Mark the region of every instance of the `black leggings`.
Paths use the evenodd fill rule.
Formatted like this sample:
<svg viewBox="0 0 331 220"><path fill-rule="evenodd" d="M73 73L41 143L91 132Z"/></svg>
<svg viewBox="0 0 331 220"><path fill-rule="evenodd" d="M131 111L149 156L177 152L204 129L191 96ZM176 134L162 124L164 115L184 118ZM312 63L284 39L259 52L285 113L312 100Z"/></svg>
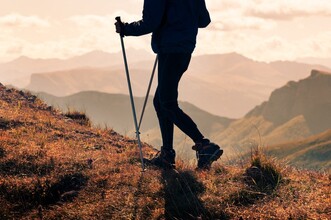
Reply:
<svg viewBox="0 0 331 220"><path fill-rule="evenodd" d="M158 87L157 87L153 102L158 117L163 143L163 147L168 148L173 148L173 142L174 124L193 140L195 142L200 142L204 137L198 129L197 126L190 117L181 110L178 105L178 84L183 74L188 68L191 58L191 54L187 53L169 53L165 54L158 54L158 58L159 62L158 67Z"/></svg>

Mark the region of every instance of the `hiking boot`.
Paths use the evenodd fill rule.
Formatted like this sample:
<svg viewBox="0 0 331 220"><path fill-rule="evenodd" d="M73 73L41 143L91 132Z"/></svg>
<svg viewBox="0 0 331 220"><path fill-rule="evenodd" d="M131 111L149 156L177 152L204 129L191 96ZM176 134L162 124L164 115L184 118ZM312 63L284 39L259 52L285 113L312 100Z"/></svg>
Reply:
<svg viewBox="0 0 331 220"><path fill-rule="evenodd" d="M159 151L153 159L145 161L147 162L147 164L153 165L160 168L165 169L174 169L175 167L175 158L176 154L174 150L162 147L161 146L161 151Z"/></svg>
<svg viewBox="0 0 331 220"><path fill-rule="evenodd" d="M223 150L216 144L211 142L207 139L203 139L201 143L197 143L191 148L196 151L196 155L198 160L198 169L210 169L211 165L214 161L218 160L223 153Z"/></svg>

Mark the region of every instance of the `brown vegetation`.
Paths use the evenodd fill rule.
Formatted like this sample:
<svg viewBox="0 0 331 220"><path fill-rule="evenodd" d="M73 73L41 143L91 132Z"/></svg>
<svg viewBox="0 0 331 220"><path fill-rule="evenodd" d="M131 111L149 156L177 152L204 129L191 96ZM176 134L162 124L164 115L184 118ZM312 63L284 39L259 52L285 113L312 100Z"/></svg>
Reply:
<svg viewBox="0 0 331 220"><path fill-rule="evenodd" d="M216 163L209 172L200 172L178 160L177 170L165 171L149 168L145 172L141 172L139 156L135 141L119 135L114 130L93 128L68 117L49 107L32 95L12 89L7 89L0 84L0 219L200 219L308 219L328 219L331 214L331 202L330 177L326 174L297 170L280 164L274 160L257 153L248 164L240 166L225 166ZM151 147L145 144L144 152L147 157L154 153Z"/></svg>

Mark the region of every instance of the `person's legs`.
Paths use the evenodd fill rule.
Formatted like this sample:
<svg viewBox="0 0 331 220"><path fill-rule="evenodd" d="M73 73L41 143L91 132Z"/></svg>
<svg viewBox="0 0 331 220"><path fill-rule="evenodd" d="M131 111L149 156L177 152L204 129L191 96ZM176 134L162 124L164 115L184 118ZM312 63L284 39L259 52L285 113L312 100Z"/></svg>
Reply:
<svg viewBox="0 0 331 220"><path fill-rule="evenodd" d="M173 149L173 136L174 126L173 122L169 120L167 116L161 111L161 107L160 102L158 89L157 87L155 94L153 102L157 115L161 132L163 145L164 149Z"/></svg>
<svg viewBox="0 0 331 220"><path fill-rule="evenodd" d="M153 164L159 167L168 168L174 168L176 152L173 149L173 140L174 124L192 139L196 144L191 148L197 151L198 164L198 168L203 169L209 169L212 162L216 161L222 154L223 150L217 145L204 138L204 137L198 129L197 126L190 117L181 110L178 105L178 84L183 74L187 69L191 58L191 54L181 54L178 53L174 54L159 54L158 57L159 61L158 72L158 85L154 99L154 106L158 116L163 143L163 146L159 155L150 161Z"/></svg>
<svg viewBox="0 0 331 220"><path fill-rule="evenodd" d="M168 143L173 141L173 124L171 130L170 126L171 122L174 124L193 140L195 142L200 142L204 138L200 131L198 130L197 126L190 117L181 110L178 105L178 85L181 78L183 74L187 69L191 58L191 54L179 53L172 53L170 54L158 54L159 61L158 72L158 86L156 96L157 94L156 100L157 99L156 111L158 112L159 120L161 115L160 128L161 126L162 137L168 138L162 142L169 144Z"/></svg>

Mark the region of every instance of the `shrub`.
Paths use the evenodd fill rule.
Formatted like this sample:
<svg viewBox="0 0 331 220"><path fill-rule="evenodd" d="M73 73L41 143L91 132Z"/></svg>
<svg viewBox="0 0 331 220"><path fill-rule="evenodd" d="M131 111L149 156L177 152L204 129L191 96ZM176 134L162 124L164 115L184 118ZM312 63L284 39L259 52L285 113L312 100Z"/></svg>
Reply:
<svg viewBox="0 0 331 220"><path fill-rule="evenodd" d="M91 122L89 118L87 117L85 113L74 110L70 110L64 115L67 117L73 120L81 125L87 126L91 126Z"/></svg>
<svg viewBox="0 0 331 220"><path fill-rule="evenodd" d="M251 165L248 169L247 167L245 174L246 178L246 182L251 186L257 188L260 192L264 192L269 193L276 189L282 179L281 169L279 165L277 164L275 160L265 155L258 150L252 154L251 159Z"/></svg>

